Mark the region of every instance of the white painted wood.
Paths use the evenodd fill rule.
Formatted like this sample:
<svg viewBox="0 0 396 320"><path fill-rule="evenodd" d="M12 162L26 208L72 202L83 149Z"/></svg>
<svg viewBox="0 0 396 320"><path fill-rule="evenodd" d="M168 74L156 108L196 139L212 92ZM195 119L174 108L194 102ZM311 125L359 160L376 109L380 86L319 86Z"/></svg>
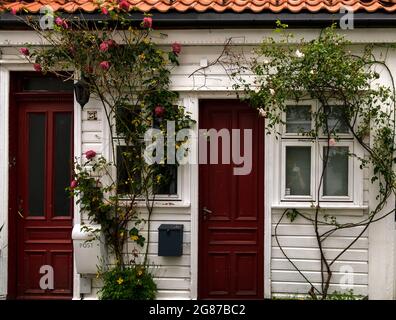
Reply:
<svg viewBox="0 0 396 320"><path fill-rule="evenodd" d="M161 288L158 293L158 299L193 299L197 298L198 250L198 165L192 165L184 169L183 195L181 201L157 202L151 226L150 260L159 271L158 278ZM208 69L206 80L202 75L188 76L199 67L202 58L212 62L221 52L222 46L228 37L232 36L248 56L254 45L259 43L263 37L272 34L272 30L251 29L247 30L204 30L169 30L160 35L158 31L154 36L155 40L165 47L175 41L182 42L181 66L172 70L172 89L181 92L181 99L187 110L191 111L194 119L198 119L199 98L235 98L235 94L231 90L231 83L221 67L215 66ZM272 237L275 224L278 220L283 209L287 207L308 208L300 203L283 204L280 200L280 160L280 144L271 136L265 135L265 165L264 278L264 295L268 298L274 293L306 293L307 285L299 281L293 268L283 256ZM383 297L390 298L395 290L389 283L394 283L395 277L394 258L389 252L395 252L394 224L391 218L380 223L357 242L354 249L342 256L341 261L334 263L337 271L344 263L352 266L362 283L369 272L370 298ZM3 115L8 106L8 82L4 76L3 70L32 70L31 66L24 61L18 52L18 47L27 42L35 42L40 44L40 40L33 37L33 33L28 31L0 31L0 45L4 51L0 61L2 65L0 72L0 156L4 160L0 163L7 163L8 121ZM280 239L297 264L304 270L315 276L320 267L317 248L315 250L314 231L312 226L298 219L292 223L285 220L278 228ZM110 159L108 128L104 120L101 104L92 99L83 110L98 110L98 120L88 122L86 112L81 113L79 105L75 103L75 155L79 156L88 149L92 149ZM375 187L368 182L369 172L364 172L364 182L355 181L354 186L364 189L353 205L334 203L324 204L329 215L336 215L339 222L360 219L367 213L367 205L374 202L368 197L375 194ZM162 223L181 223L185 224L184 241L185 254L181 257L168 258L156 256L158 236L157 228ZM395 28L385 29L359 29L345 32L356 43L395 42L396 38ZM325 242L326 254L331 258L355 235L362 231L361 226L353 229L338 231ZM0 296L6 287L5 250L0 256ZM3 198L7 197L8 180L3 173L7 170L0 166L0 193ZM318 30L301 29L297 31L299 37L309 40L318 35ZM388 55L393 74L396 74L396 52L391 50ZM0 224L6 217L7 204L0 199ZM357 285L355 293L367 294L367 285ZM75 298L78 298L78 275L75 276L74 288ZM80 220L78 208L75 208L75 221ZM95 291L84 298L95 298ZM359 50L362 46L354 45L353 50ZM101 285L94 280L94 289Z"/></svg>
<svg viewBox="0 0 396 320"><path fill-rule="evenodd" d="M272 199L279 194L276 187L279 180L275 175L275 171L277 173L279 162L273 162L272 151L274 147L274 139L269 139L266 130L263 134L265 135L264 141L265 141L264 170L264 241L264 297L268 299L271 298L272 289L271 288L271 257L272 259L271 250L271 239L272 235L271 231L272 223ZM269 120L265 119L265 124L267 124ZM267 187L269 186L275 186L275 188Z"/></svg>
<svg viewBox="0 0 396 320"><path fill-rule="evenodd" d="M278 39L279 35L273 33L273 28L265 29L198 29L168 30L163 30L155 31L152 36L157 43L168 45L176 41L184 45L195 45L204 47L212 45L224 45L227 39L232 37L233 43L241 45L252 44L259 44L265 38L270 36ZM360 28L351 30L340 30L339 32L355 43L391 43L396 42L396 33L394 28ZM21 46L27 43L38 45L42 45L43 41L32 31L12 31L9 30L0 32L0 46L5 47ZM299 42L302 38L309 41L319 36L320 30L316 29L290 29L289 32L296 34L296 36L288 41L291 43Z"/></svg>
<svg viewBox="0 0 396 320"><path fill-rule="evenodd" d="M292 236L278 236L278 241L282 246L291 247L297 247L314 248L318 246L316 238L313 236L298 236L300 237ZM325 240L322 244L324 248L342 248L349 243L356 239L353 237L330 237ZM361 249L368 249L368 237L362 237L353 244L352 248ZM274 236L272 239L272 245L277 247L277 242Z"/></svg>
<svg viewBox="0 0 396 320"><path fill-rule="evenodd" d="M291 295L300 294L306 294L310 289L310 285L304 282L289 282L283 281L281 282L273 281L272 284L273 295L276 296L277 293L286 293ZM354 294L366 296L368 290L366 285L354 285L353 290ZM336 291L340 292L345 290L341 285L337 284L332 284L329 288L329 293ZM318 288L320 288L320 283L312 283Z"/></svg>
<svg viewBox="0 0 396 320"><path fill-rule="evenodd" d="M314 236L315 234L313 226L308 224L303 225L303 224L284 223L279 225L277 229L277 235L300 236ZM360 227L356 227L348 229L341 229L334 232L333 236L355 236L359 234L363 231L363 227L359 226ZM332 227L322 227L318 230L322 232L328 231ZM273 224L272 233L274 234L275 227L275 223ZM362 236L367 236L367 230Z"/></svg>
<svg viewBox="0 0 396 320"><path fill-rule="evenodd" d="M7 248L8 240L8 165L9 161L8 156L8 140L9 136L8 131L9 107L8 109L9 103L8 99L9 95L9 71L4 67L0 66L0 165L0 227L4 226L0 234L0 299L5 298L7 293L7 280L8 258L8 252Z"/></svg>
<svg viewBox="0 0 396 320"><path fill-rule="evenodd" d="M342 266L348 265L352 267L354 272L368 274L368 261L347 261L342 259L334 263L333 271L339 271ZM313 259L311 260L303 258L304 259L291 259L298 268L303 271L316 271L320 270L320 259ZM272 271L279 270L289 270L293 271L295 270L291 263L285 258L272 258Z"/></svg>
<svg viewBox="0 0 396 320"><path fill-rule="evenodd" d="M320 253L318 248L300 248L302 247L297 248L293 247L283 247L284 252L285 251L289 258L310 259L320 259ZM344 260L361 261L368 261L368 251L363 249L350 249L343 254L340 258ZM327 259L333 259L343 250L339 249L324 249L324 253ZM272 247L272 257L277 258L283 258L284 256L280 249L277 247Z"/></svg>
<svg viewBox="0 0 396 320"><path fill-rule="evenodd" d="M306 282L302 276L299 272L295 271L285 270L273 270L271 275L273 282ZM367 273L358 273L354 272L356 273L351 274L351 285L368 285L368 277ZM303 271L304 276L306 276L311 282L320 283L321 279L321 275L319 271ZM343 277L347 275L346 273L341 273L333 272L330 284L339 284L343 281Z"/></svg>

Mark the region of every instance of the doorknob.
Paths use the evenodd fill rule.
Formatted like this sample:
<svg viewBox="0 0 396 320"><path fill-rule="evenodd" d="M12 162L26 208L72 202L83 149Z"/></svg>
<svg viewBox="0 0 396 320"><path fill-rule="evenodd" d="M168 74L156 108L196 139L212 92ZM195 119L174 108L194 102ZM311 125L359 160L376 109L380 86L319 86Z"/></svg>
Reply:
<svg viewBox="0 0 396 320"><path fill-rule="evenodd" d="M203 213L203 217L206 221L206 217L214 212L212 212L212 211L205 207L203 207L202 212L203 210L204 215Z"/></svg>

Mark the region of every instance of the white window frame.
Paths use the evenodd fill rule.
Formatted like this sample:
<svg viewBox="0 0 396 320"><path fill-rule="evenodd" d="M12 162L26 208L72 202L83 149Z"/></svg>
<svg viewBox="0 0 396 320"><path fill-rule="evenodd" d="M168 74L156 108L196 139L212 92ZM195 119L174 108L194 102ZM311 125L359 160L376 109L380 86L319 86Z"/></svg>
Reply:
<svg viewBox="0 0 396 320"><path fill-rule="evenodd" d="M304 139L294 140L282 139L281 146L281 168L282 172L281 177L281 201L315 201L315 192L316 187L315 176L315 165L316 161L315 157L316 151L316 145L312 141L312 139ZM286 146L307 147L311 147L311 166L310 170L311 174L310 181L310 195L286 195Z"/></svg>
<svg viewBox="0 0 396 320"><path fill-rule="evenodd" d="M326 201L347 202L352 202L354 197L353 191L354 189L354 168L353 163L355 160L353 156L348 156L348 196L327 196L323 195L324 178L320 187L320 201ZM322 172L323 168L323 148L328 146L327 141L318 141L319 149L317 153L318 158L318 162L317 169L318 167L317 176L317 185L319 185L320 180L320 176ZM347 141L345 140L341 140L336 142L335 146L329 146L330 148L335 147L349 147L349 153L352 154L354 153L354 145L355 143L351 140Z"/></svg>
<svg viewBox="0 0 396 320"><path fill-rule="evenodd" d="M347 205L363 206L363 170L360 169L360 162L355 156L349 156L348 163L348 196L323 196L323 182L319 191L319 199L317 199L317 192L316 188L319 184L320 180L320 174L323 168L323 147L327 146L327 135L322 131L317 139L313 139L300 133L287 133L286 130L286 110L282 116L282 121L285 123L280 125L281 138L280 139L280 169L281 173L280 190L280 202L296 203L309 202L309 206L320 201L321 206L330 206L343 203ZM308 146L311 145L311 196L306 196L286 195L286 146ZM364 153L362 149L354 139L352 133L337 133L339 139L334 146L348 146L350 153L362 158ZM319 104L313 100L304 100L298 103L287 102L286 106L311 106L311 113L317 112ZM329 105L336 106L340 104L335 102ZM314 121L312 120L311 128L313 128Z"/></svg>
<svg viewBox="0 0 396 320"><path fill-rule="evenodd" d="M296 133L286 132L286 110L282 115L282 120L284 124L285 125L281 125L281 131L282 137L289 138L296 138L307 137L300 133ZM315 112L317 107L317 103L313 100L306 100L298 104L294 103L287 103L286 106L297 107L301 107L310 106L311 108L311 113ZM313 122L311 117L311 129L313 129Z"/></svg>
<svg viewBox="0 0 396 320"><path fill-rule="evenodd" d="M171 201L180 202L184 200L183 189L185 182L187 173L188 175L187 169L188 171L187 165L177 165L177 190L176 194L168 195L170 194L155 194L155 201L163 202L167 201ZM121 136L117 136L115 131L116 129L116 125L114 122L114 116L112 119L112 125L109 131L113 131L114 140L113 138L114 147L117 149L118 146L125 146L124 140ZM110 152L110 157L112 162L117 165L117 159L114 159L113 152ZM117 170L115 169L113 173L113 179L116 180L117 178ZM183 100L177 101L177 105L183 105ZM129 199L126 196L125 199ZM144 144L144 140L142 143Z"/></svg>

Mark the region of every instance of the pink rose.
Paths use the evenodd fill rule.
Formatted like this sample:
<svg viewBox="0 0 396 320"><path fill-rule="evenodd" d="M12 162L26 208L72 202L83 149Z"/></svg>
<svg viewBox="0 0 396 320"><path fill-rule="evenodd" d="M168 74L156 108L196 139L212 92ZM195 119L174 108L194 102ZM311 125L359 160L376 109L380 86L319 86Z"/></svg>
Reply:
<svg viewBox="0 0 396 320"><path fill-rule="evenodd" d="M78 181L74 179L75 180L72 180L70 184L70 188L73 189L77 187L78 185Z"/></svg>
<svg viewBox="0 0 396 320"><path fill-rule="evenodd" d="M12 8L11 10L11 14L16 15L17 13L17 12L16 8Z"/></svg>
<svg viewBox="0 0 396 320"><path fill-rule="evenodd" d="M42 68L40 64L39 63L35 63L34 65L33 63L33 67L35 71L40 72L42 71Z"/></svg>
<svg viewBox="0 0 396 320"><path fill-rule="evenodd" d="M334 146L336 144L336 140L334 138L330 138L332 139L329 139L329 146Z"/></svg>
<svg viewBox="0 0 396 320"><path fill-rule="evenodd" d="M108 15L109 13L108 9L104 7L101 9L101 11L104 15Z"/></svg>
<svg viewBox="0 0 396 320"><path fill-rule="evenodd" d="M113 39L110 39L106 41L108 45L109 48L112 48L117 46L116 40L115 42Z"/></svg>
<svg viewBox="0 0 396 320"><path fill-rule="evenodd" d="M59 17L58 16L55 20L55 24L59 26L62 26L63 24L63 19Z"/></svg>
<svg viewBox="0 0 396 320"><path fill-rule="evenodd" d="M181 50L181 44L177 42L174 42L172 45L172 49L173 53L177 55L180 54Z"/></svg>
<svg viewBox="0 0 396 320"><path fill-rule="evenodd" d="M119 4L119 8L127 11L129 10L130 5L126 0L122 0Z"/></svg>
<svg viewBox="0 0 396 320"><path fill-rule="evenodd" d="M85 152L85 155L88 160L89 160L95 157L96 156L96 152L92 150L89 150Z"/></svg>
<svg viewBox="0 0 396 320"><path fill-rule="evenodd" d="M101 43L99 48L100 50L100 51L104 52L108 51L109 47L108 43L109 42L105 41Z"/></svg>
<svg viewBox="0 0 396 320"><path fill-rule="evenodd" d="M152 28L152 18L150 17L146 17L144 18L142 23L143 27L148 28Z"/></svg>
<svg viewBox="0 0 396 320"><path fill-rule="evenodd" d="M103 61L100 63L100 67L104 70L108 70L110 67L110 63L107 61Z"/></svg>
<svg viewBox="0 0 396 320"><path fill-rule="evenodd" d="M21 54L26 55L24 56L28 56L30 53L28 48L24 47L23 48L19 48L21 49L19 50Z"/></svg>
<svg viewBox="0 0 396 320"><path fill-rule="evenodd" d="M163 116L165 112L165 108L163 106L159 105L154 109L155 116L160 117L162 117Z"/></svg>
<svg viewBox="0 0 396 320"><path fill-rule="evenodd" d="M62 26L64 29L68 29L69 27L69 26L66 20L63 20Z"/></svg>

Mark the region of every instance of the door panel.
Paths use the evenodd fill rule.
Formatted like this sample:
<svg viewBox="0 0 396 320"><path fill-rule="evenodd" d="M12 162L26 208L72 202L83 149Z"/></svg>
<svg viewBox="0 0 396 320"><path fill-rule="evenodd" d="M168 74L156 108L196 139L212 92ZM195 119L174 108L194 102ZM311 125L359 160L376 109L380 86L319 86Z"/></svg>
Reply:
<svg viewBox="0 0 396 320"><path fill-rule="evenodd" d="M208 164L201 164L199 168L199 263L198 285L199 299L256 299L263 298L263 250L264 232L263 228L264 206L264 123L255 110L243 103L233 100L205 100L200 102L200 112L199 119L200 129L228 129L231 135L231 129L241 129L240 148L242 156L245 151L243 135L243 129L252 129L252 169L249 175L234 175L233 169L238 165L232 164L232 157L230 153L231 164L221 163L221 154L223 139L219 139L219 164L210 164L210 155L208 146ZM204 209L212 211L209 215Z"/></svg>
<svg viewBox="0 0 396 320"><path fill-rule="evenodd" d="M16 223L16 239L17 243L16 266L16 299L39 299L43 298L56 299L68 299L72 297L73 277L72 262L73 256L71 236L73 213L72 199L69 198L65 188L70 184L72 168L72 148L73 134L72 100L50 99L44 93L41 98L34 94L35 99L28 99L23 95L16 99L17 117L18 128L15 139L18 144L16 158L16 212L11 212ZM43 276L50 275L47 267L40 271L43 266L49 266L53 269L54 288L40 288L40 280Z"/></svg>

